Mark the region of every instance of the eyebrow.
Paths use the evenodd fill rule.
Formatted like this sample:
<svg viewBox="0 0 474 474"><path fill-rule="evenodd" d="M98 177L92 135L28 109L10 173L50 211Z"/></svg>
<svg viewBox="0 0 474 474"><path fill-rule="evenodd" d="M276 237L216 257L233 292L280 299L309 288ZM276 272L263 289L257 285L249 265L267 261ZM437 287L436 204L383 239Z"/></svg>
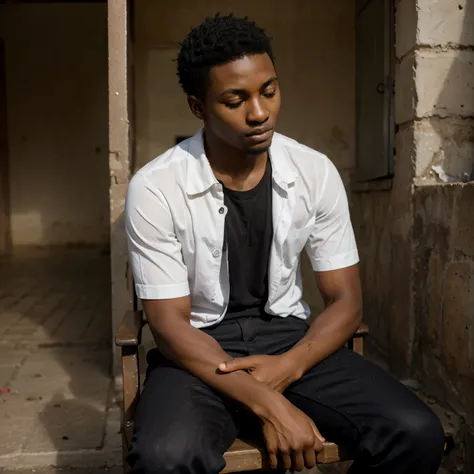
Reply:
<svg viewBox="0 0 474 474"><path fill-rule="evenodd" d="M225 95L226 94L240 95L244 92L246 92L245 89L229 88L231 89L227 89L220 94L221 97ZM278 81L277 76L273 76L267 80L261 87L260 89L263 90L269 86L271 84Z"/></svg>

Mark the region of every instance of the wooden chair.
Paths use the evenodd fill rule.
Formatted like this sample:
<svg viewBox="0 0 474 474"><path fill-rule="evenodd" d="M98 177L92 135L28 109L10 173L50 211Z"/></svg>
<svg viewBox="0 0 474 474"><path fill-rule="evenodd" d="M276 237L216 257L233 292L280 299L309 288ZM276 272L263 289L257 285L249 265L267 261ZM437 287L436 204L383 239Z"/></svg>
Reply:
<svg viewBox="0 0 474 474"><path fill-rule="evenodd" d="M121 426L122 432L123 461L124 473L128 472L129 467L126 461L126 456L131 446L132 434L133 436L135 410L140 397L139 347L141 343L141 335L145 322L142 311L129 311L124 317L117 331L115 339L116 345L121 347L122 355L123 397L123 406ZM268 469L265 451L262 446L253 446L242 440L238 439L225 454L226 466L222 473L233 473L247 471L263 470ZM324 443L324 449L317 455L317 463L322 464L332 463L349 459L334 443ZM353 350L361 354L363 353L363 339L368 333L368 328L366 324L362 324L348 345Z"/></svg>

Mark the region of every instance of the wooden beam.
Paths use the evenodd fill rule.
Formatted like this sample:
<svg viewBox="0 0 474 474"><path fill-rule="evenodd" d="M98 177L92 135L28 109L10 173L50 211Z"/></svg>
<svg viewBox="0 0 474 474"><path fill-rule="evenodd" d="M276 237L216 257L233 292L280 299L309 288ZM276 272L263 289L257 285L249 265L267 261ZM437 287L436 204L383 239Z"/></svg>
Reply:
<svg viewBox="0 0 474 474"><path fill-rule="evenodd" d="M124 226L124 209L126 193L130 178L131 162L131 149L130 111L129 50L129 6L127 0L108 0L108 36L109 56L108 60L109 80L109 157L110 179L110 238L111 272L112 324L114 333L125 313L132 309L132 293L128 262L127 247ZM120 359L119 352L114 350L114 375L120 375Z"/></svg>

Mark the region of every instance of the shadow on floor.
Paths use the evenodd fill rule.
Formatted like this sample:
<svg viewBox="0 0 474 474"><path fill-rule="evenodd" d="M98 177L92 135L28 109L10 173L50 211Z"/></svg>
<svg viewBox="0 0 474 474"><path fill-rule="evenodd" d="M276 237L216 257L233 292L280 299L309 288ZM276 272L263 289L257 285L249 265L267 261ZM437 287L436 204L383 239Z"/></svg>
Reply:
<svg viewBox="0 0 474 474"><path fill-rule="evenodd" d="M2 270L0 277L0 350L2 354L10 354L11 365L4 368L4 384L9 391L0 395L0 419L10 436L8 447L0 449L0 459L4 457L3 465L8 465L7 456L19 458L27 456L32 462L36 455L39 464L67 464L78 451L100 452L114 438L115 450L118 438L118 409L115 405L111 375L111 328L109 256L99 248L75 249L56 248L18 252L0 263Z"/></svg>

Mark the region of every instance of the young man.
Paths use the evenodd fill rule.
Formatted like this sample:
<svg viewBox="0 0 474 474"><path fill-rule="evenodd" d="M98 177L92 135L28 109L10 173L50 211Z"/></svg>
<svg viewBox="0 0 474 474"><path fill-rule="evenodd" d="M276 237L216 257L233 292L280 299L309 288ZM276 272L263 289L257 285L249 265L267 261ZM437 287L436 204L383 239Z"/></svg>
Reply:
<svg viewBox="0 0 474 474"><path fill-rule="evenodd" d="M344 187L334 165L323 155L275 132L280 103L280 92L269 38L255 23L229 15L209 18L192 30L182 44L178 60L178 75L193 114L204 122L203 130L154 160L137 173L130 184L126 208L126 225L135 284L158 347L147 355L149 365L146 383L136 416L136 429L129 460L133 473L214 474L224 468L223 454L240 432L263 435L271 465L299 470L315 465L315 455L324 439L335 442L356 456L350 473L436 474L444 444L441 424L429 408L389 375L343 346L361 322L361 298L357 252ZM308 326L308 306L303 302L299 257L304 248L309 256L317 285L325 301L325 310Z"/></svg>

